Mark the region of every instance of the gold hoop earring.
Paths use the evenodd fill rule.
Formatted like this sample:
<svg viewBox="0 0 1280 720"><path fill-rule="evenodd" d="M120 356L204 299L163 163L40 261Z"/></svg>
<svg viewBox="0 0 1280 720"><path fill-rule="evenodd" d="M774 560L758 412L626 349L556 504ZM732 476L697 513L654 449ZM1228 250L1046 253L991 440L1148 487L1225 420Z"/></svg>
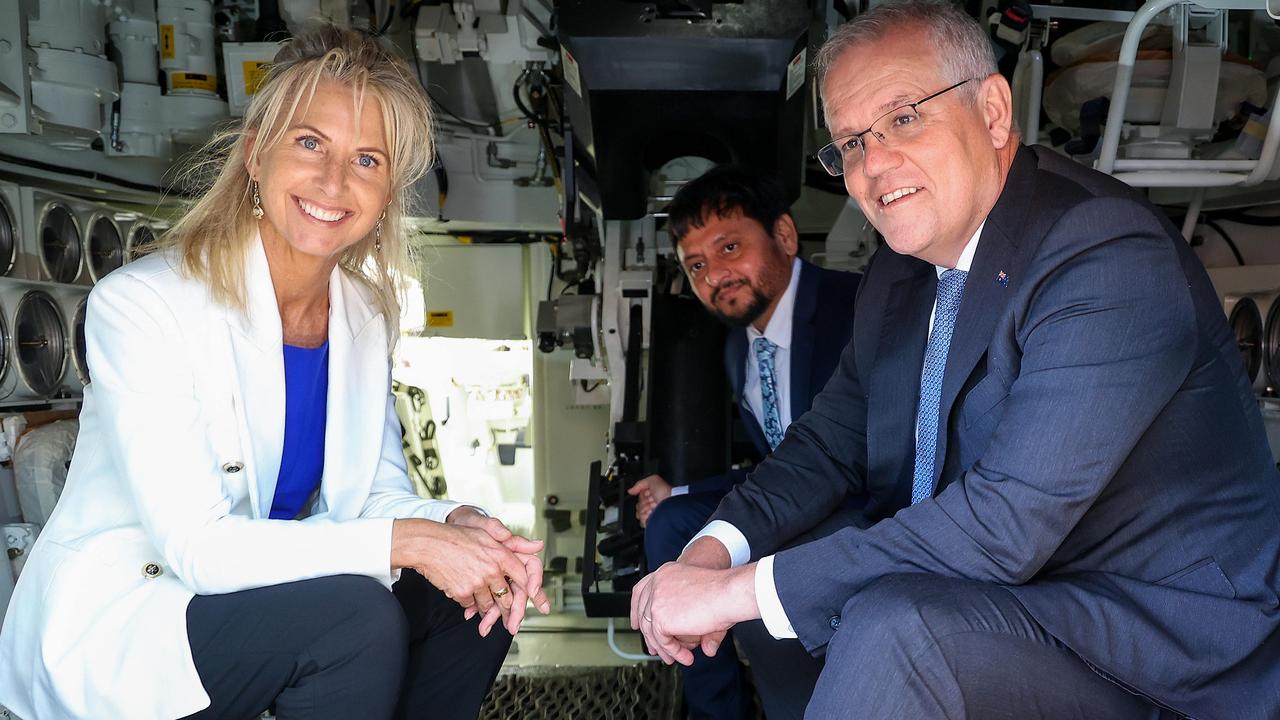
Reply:
<svg viewBox="0 0 1280 720"><path fill-rule="evenodd" d="M252 201L253 205L252 212L255 219L260 221L264 216L264 211L261 205L261 200L259 194L259 185L257 181L253 179L252 184Z"/></svg>

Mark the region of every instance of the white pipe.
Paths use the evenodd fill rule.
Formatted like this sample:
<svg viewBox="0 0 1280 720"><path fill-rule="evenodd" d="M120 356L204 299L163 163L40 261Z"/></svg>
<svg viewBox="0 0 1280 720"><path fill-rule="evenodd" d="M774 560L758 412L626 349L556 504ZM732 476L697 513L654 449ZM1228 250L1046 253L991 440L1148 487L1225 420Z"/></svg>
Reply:
<svg viewBox="0 0 1280 720"><path fill-rule="evenodd" d="M646 654L638 654L626 652L620 648L616 641L615 634L615 618L609 618L607 628L607 638L609 647L616 655L625 660L634 661L652 661L659 660L659 657Z"/></svg>
<svg viewBox="0 0 1280 720"><path fill-rule="evenodd" d="M1177 170L1208 171L1249 172L1257 167L1258 161L1254 160L1212 160L1190 159L1117 159L1114 164L1114 171L1172 171Z"/></svg>
<svg viewBox="0 0 1280 720"><path fill-rule="evenodd" d="M1118 57L1116 77L1110 102L1107 121L1102 139L1102 145L1096 169L1108 174L1114 173L1119 142L1139 45L1145 28L1159 13L1185 0L1148 0L1137 12L1126 30Z"/></svg>
<svg viewBox="0 0 1280 720"><path fill-rule="evenodd" d="M1187 242L1191 241L1203 203L1205 196L1207 190L1203 187L1199 187L1194 191L1190 200L1182 228L1182 235Z"/></svg>
<svg viewBox="0 0 1280 720"><path fill-rule="evenodd" d="M1267 6L1267 0L1196 0L1186 4L1194 4L1204 8L1220 10L1246 10L1259 11L1266 10Z"/></svg>
<svg viewBox="0 0 1280 720"><path fill-rule="evenodd" d="M1159 14L1176 4L1192 4L1211 9L1228 10L1232 9L1255 10L1266 9L1266 0L1149 0L1137 12L1127 28L1118 58L1116 78L1096 169L1109 174L1123 168L1120 163L1157 161L1117 161L1119 141L1139 44L1146 26ZM1267 179L1275 162L1276 152L1280 144L1280 123L1273 112L1260 159L1252 167L1249 175L1226 174L1216 177L1203 171L1210 170L1212 166L1204 164L1184 166L1193 171L1180 181L1163 173L1148 177L1147 173L1125 173L1122 179L1134 186L1157 187L1228 186L1238 184L1253 185ZM1248 170L1248 167L1222 167L1223 170ZM1203 163L1226 163L1232 161L1199 161Z"/></svg>
<svg viewBox="0 0 1280 720"><path fill-rule="evenodd" d="M1239 173L1168 171L1144 171L1134 172L1112 173L1114 177L1134 187L1173 187L1177 188L1218 187L1237 185L1243 182L1247 176Z"/></svg>

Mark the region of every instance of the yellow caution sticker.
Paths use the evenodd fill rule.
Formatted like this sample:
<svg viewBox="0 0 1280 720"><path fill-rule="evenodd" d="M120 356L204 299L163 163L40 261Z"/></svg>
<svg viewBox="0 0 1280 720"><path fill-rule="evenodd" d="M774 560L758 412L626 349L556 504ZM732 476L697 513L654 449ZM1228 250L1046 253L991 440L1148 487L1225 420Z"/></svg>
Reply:
<svg viewBox="0 0 1280 720"><path fill-rule="evenodd" d="M176 72L170 76L170 90L201 90L209 92L216 92L217 84L217 76L208 74Z"/></svg>
<svg viewBox="0 0 1280 720"><path fill-rule="evenodd" d="M176 57L175 36L175 26L170 23L165 25L160 25L160 54L162 59L167 60L171 60Z"/></svg>
<svg viewBox="0 0 1280 720"><path fill-rule="evenodd" d="M452 311L428 311L426 317L426 321L427 327L437 327L442 328L454 326L454 317Z"/></svg>
<svg viewBox="0 0 1280 720"><path fill-rule="evenodd" d="M250 97L254 95L261 84L266 78L271 64L270 61L262 61L253 60L242 62L242 71L246 97Z"/></svg>

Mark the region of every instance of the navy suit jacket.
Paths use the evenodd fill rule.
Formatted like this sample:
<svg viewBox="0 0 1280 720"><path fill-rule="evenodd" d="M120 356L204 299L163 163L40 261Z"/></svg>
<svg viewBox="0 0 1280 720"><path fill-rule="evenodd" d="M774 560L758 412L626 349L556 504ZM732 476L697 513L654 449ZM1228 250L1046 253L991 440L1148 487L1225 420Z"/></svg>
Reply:
<svg viewBox="0 0 1280 720"><path fill-rule="evenodd" d="M838 366L841 353L848 344L853 330L854 304L861 274L824 269L802 260L794 304L789 381L792 418L798 418L811 407L814 396L821 390ZM736 328L728 334L724 349L725 368L748 435L763 458L771 452L762 429L746 403L744 389L748 344L746 328ZM727 492L733 485L744 481L750 468L742 468L689 484L689 493Z"/></svg>
<svg viewBox="0 0 1280 720"><path fill-rule="evenodd" d="M777 553L774 580L789 621L808 650L819 653L837 630L847 600L887 575L920 572L1005 585L1043 626L1102 674L1166 706L1199 718L1280 718L1280 479L1233 336L1205 271L1172 224L1128 186L1039 147L1019 149L1001 196L986 221L967 282L943 379L933 498L910 507L918 388L937 280L933 265L880 248L862 282L852 343L830 383L747 482L728 494L714 516L741 529L758 559L821 519L847 492L863 494L873 527L841 529L830 537Z"/></svg>

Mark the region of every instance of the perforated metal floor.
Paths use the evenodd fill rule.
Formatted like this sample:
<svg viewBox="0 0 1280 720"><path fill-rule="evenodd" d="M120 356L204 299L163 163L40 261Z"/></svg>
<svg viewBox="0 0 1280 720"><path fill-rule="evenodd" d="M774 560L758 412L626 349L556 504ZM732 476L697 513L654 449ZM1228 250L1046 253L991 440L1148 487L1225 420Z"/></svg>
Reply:
<svg viewBox="0 0 1280 720"><path fill-rule="evenodd" d="M500 675L481 711L481 720L603 720L679 720L681 712L680 677L676 669L661 663L649 662L633 666L611 667L526 667Z"/></svg>

